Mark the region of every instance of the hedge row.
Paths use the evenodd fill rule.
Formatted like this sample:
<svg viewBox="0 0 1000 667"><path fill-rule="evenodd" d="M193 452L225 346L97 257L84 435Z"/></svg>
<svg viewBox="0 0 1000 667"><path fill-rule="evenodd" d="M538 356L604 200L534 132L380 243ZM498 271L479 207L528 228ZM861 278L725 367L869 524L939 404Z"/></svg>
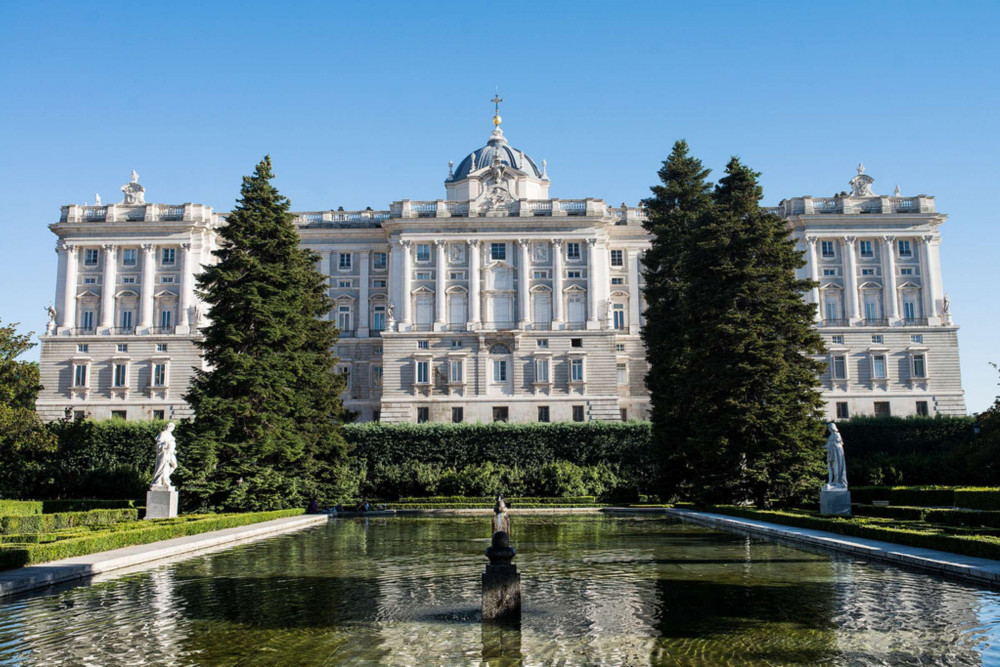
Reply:
<svg viewBox="0 0 1000 667"><path fill-rule="evenodd" d="M44 544L0 544L0 569L8 569L130 546L146 544L168 539L246 525L285 517L301 515L305 510L299 509L265 512L223 515L207 515L183 521L155 521L138 524L130 530L111 530L96 532L90 535L70 538Z"/></svg>
<svg viewBox="0 0 1000 667"><path fill-rule="evenodd" d="M74 512L83 512L100 509L124 509L136 507L136 501L125 499L60 499L56 500L46 500L42 501L43 507L43 513Z"/></svg>
<svg viewBox="0 0 1000 667"><path fill-rule="evenodd" d="M491 509L481 504L459 503L400 503L392 502L386 504L386 509L395 510L411 510L415 509L424 510L458 510L465 509L486 511ZM592 502L588 503L540 502L520 503L510 509L514 511L528 509L569 509L581 507L603 507L607 504Z"/></svg>
<svg viewBox="0 0 1000 667"><path fill-rule="evenodd" d="M955 506L963 508L985 510L1000 510L1000 489L996 488L960 488L955 490L954 497L954 502Z"/></svg>
<svg viewBox="0 0 1000 667"><path fill-rule="evenodd" d="M708 506L707 510L711 512L806 528L827 531L857 537L880 540L920 548L928 548L981 558L1000 559L1000 537L988 535L949 535L929 525L924 529L873 524L864 519L830 518L790 512L759 510L730 506Z"/></svg>
<svg viewBox="0 0 1000 667"><path fill-rule="evenodd" d="M21 516L39 514L43 512L43 501L17 500L0 500L0 516Z"/></svg>
<svg viewBox="0 0 1000 667"><path fill-rule="evenodd" d="M875 500L886 501L893 505L928 507L936 506L943 507L951 507L956 504L955 491L954 487L926 486L862 486L850 488L852 502L869 504Z"/></svg>
<svg viewBox="0 0 1000 667"><path fill-rule="evenodd" d="M457 504L475 506L493 506L496 501L495 497L436 496L435 496L428 497L402 497L392 505L420 503L429 505L438 504ZM505 502L512 507L518 507L527 504L562 504L566 505L581 504L594 504L598 498L594 496L578 496L576 497L517 497L505 498Z"/></svg>
<svg viewBox="0 0 1000 667"><path fill-rule="evenodd" d="M36 533L51 532L68 528L83 526L108 526L128 522L134 522L138 520L138 510L134 508L95 510L84 512L70 512L50 514L41 514L0 517L0 534L25 533Z"/></svg>

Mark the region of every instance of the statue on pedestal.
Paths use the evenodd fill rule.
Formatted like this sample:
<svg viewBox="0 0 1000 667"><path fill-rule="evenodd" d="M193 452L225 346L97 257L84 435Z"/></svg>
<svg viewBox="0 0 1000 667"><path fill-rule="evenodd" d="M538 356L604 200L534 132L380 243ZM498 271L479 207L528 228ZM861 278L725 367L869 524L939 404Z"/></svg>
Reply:
<svg viewBox="0 0 1000 667"><path fill-rule="evenodd" d="M51 301L46 308L48 319L46 329L46 334L52 334L56 327L57 312Z"/></svg>
<svg viewBox="0 0 1000 667"><path fill-rule="evenodd" d="M173 490L170 480L171 473L177 468L176 449L176 441L172 433L176 425L171 421L157 437L156 442L156 462L151 487L151 491L157 487Z"/></svg>
<svg viewBox="0 0 1000 667"><path fill-rule="evenodd" d="M842 437L835 423L830 422L828 426L829 436L826 442L826 458L828 469L828 482L826 488L837 489L847 489L846 464Z"/></svg>
<svg viewBox="0 0 1000 667"><path fill-rule="evenodd" d="M492 523L492 534L499 532L510 534L510 524L509 517L507 513L507 507L501 495L498 495L494 510L494 517Z"/></svg>

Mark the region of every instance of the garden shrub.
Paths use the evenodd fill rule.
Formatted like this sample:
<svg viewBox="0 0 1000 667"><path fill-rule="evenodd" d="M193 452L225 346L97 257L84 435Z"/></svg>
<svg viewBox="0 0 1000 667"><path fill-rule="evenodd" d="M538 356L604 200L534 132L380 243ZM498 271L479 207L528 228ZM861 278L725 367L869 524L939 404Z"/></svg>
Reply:
<svg viewBox="0 0 1000 667"><path fill-rule="evenodd" d="M41 514L43 511L43 503L40 501L16 500L0 500L0 516L21 516L35 514Z"/></svg>
<svg viewBox="0 0 1000 667"><path fill-rule="evenodd" d="M985 510L1000 510L1000 489L996 488L959 488L954 491L954 505L961 508Z"/></svg>
<svg viewBox="0 0 1000 667"><path fill-rule="evenodd" d="M133 522L138 520L138 510L134 508L120 509L94 510L85 512L74 512L0 517L0 533L40 533L80 526L106 526L126 522Z"/></svg>

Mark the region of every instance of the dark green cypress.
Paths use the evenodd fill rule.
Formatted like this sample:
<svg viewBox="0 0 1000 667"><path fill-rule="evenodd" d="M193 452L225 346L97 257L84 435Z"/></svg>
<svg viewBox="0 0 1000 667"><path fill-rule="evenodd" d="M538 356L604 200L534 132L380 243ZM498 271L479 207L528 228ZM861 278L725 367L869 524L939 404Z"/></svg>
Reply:
<svg viewBox="0 0 1000 667"><path fill-rule="evenodd" d="M198 276L199 294L209 308L210 324L203 329L204 340L200 345L207 370L198 369L186 398L197 416L184 441L189 451L181 451L186 470L183 487L193 507L231 510L253 510L300 506L313 498L332 501L349 475L345 466L346 446L339 429L348 416L340 399L346 379L335 372L334 345L340 332L326 318L332 306L324 276L315 269L319 256L301 247L288 200L270 183L273 176L269 155L243 181L240 199L220 231L221 247L213 253L218 261Z"/></svg>

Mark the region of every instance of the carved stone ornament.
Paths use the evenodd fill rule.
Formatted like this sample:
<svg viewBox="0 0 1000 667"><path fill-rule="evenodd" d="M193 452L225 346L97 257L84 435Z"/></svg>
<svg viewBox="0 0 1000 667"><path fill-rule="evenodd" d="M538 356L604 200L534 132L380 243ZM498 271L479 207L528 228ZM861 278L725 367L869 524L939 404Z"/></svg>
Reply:
<svg viewBox="0 0 1000 667"><path fill-rule="evenodd" d="M478 209L481 214L493 212L500 212L505 213L509 211L510 207L515 201L510 192L505 188L501 186L493 186L480 197Z"/></svg>
<svg viewBox="0 0 1000 667"><path fill-rule="evenodd" d="M465 254L465 249L461 243L452 243L449 247L449 259L452 264L460 264L464 262Z"/></svg>
<svg viewBox="0 0 1000 667"><path fill-rule="evenodd" d="M146 189L138 183L138 175L134 169L131 173L130 182L122 186L121 189L124 194L124 198L123 203L127 205L145 205L144 193Z"/></svg>
<svg viewBox="0 0 1000 667"><path fill-rule="evenodd" d="M872 191L871 186L874 182L873 178L864 173L864 167L862 163L858 164L858 175L849 182L852 188L851 197L871 197L878 196Z"/></svg>
<svg viewBox="0 0 1000 667"><path fill-rule="evenodd" d="M539 243L535 242L533 245L532 257L534 262L539 263L543 263L548 261L548 244L543 242Z"/></svg>

